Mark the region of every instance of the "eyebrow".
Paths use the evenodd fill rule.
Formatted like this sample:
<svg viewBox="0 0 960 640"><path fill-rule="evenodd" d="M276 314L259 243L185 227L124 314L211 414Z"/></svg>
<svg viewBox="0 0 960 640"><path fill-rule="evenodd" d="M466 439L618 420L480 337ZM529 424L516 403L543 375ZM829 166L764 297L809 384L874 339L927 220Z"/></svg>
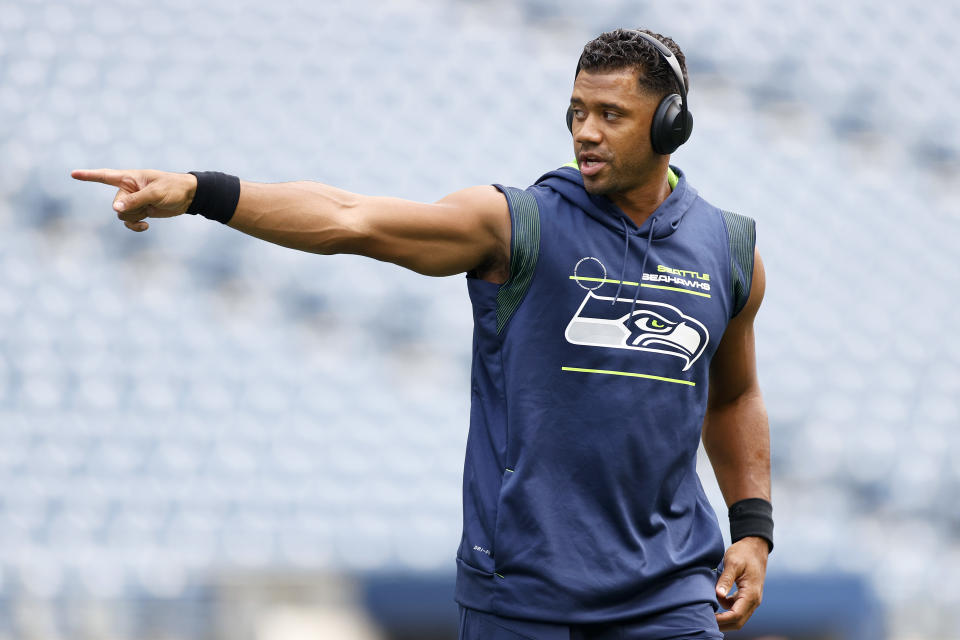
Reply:
<svg viewBox="0 0 960 640"><path fill-rule="evenodd" d="M607 109L611 109L625 112L629 110L624 106L620 104L616 103L602 102L598 104L602 108ZM583 105L585 104L583 100L579 98L574 97L569 101L573 105Z"/></svg>

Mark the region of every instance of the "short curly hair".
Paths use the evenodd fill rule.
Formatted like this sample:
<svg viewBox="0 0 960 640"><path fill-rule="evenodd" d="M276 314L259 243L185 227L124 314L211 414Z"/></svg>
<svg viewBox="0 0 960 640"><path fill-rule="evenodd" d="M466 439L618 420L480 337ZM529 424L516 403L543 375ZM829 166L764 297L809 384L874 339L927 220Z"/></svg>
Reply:
<svg viewBox="0 0 960 640"><path fill-rule="evenodd" d="M600 71L613 71L629 68L637 72L641 89L661 97L680 92L675 74L653 45L637 35L636 30L654 37L670 49L676 57L681 69L685 86L689 90L689 82L684 55L675 41L669 37L647 30L616 29L601 34L586 44L578 61L577 72L584 70L591 72Z"/></svg>

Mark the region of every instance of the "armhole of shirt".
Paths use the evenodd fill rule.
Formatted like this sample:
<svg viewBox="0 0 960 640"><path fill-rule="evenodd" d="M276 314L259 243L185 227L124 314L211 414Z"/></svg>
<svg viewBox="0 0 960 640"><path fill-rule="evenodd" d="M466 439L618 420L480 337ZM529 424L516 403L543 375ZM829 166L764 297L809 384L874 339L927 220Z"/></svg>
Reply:
<svg viewBox="0 0 960 640"><path fill-rule="evenodd" d="M497 293L496 300L497 334L500 334L522 301L531 283L538 259L540 240L540 221L538 205L533 195L523 190L494 184L506 197L511 218L511 252L508 279L500 287Z"/></svg>
<svg viewBox="0 0 960 640"><path fill-rule="evenodd" d="M736 316L745 306L750 294L754 263L754 252L756 236L755 222L752 218L728 211L722 211L723 218L727 231L731 264L732 317Z"/></svg>

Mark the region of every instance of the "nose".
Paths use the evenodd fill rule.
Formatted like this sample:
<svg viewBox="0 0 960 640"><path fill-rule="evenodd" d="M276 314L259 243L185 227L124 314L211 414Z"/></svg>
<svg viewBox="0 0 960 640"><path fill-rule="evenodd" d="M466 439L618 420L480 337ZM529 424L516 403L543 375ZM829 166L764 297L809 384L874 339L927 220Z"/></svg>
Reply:
<svg viewBox="0 0 960 640"><path fill-rule="evenodd" d="M593 114L587 113L586 117L580 122L574 121L574 139L576 143L580 143L599 144L602 139L602 134L596 118Z"/></svg>

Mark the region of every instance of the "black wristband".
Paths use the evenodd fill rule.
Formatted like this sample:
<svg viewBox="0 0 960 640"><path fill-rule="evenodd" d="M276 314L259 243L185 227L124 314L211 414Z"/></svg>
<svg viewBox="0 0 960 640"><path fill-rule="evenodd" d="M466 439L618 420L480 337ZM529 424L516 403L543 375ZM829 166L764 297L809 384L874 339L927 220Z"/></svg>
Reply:
<svg viewBox="0 0 960 640"><path fill-rule="evenodd" d="M773 548L773 529L772 504L767 500L760 498L748 498L734 503L729 509L729 515L731 538L732 542L751 536L761 537L768 542L770 552Z"/></svg>
<svg viewBox="0 0 960 640"><path fill-rule="evenodd" d="M240 195L240 181L238 177L220 172L204 172L190 171L197 179L197 188L193 199L186 213L191 214L200 214L209 219L218 221L226 225L234 214Z"/></svg>

